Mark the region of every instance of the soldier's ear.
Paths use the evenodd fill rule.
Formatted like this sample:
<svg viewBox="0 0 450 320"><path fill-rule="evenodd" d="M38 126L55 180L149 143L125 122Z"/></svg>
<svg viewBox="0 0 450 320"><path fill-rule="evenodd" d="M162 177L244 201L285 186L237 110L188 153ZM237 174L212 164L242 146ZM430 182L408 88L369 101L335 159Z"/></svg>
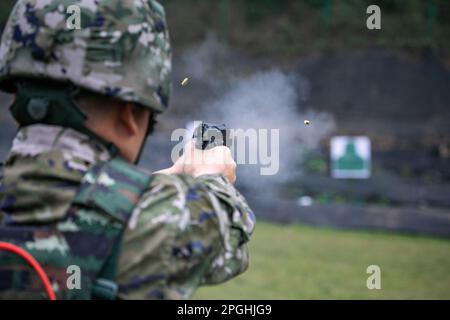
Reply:
<svg viewBox="0 0 450 320"><path fill-rule="evenodd" d="M152 128L148 126L155 124L151 121L152 117L152 112L149 110L143 107L138 104L133 104L134 106L134 113L135 119L140 131L146 132L148 134L150 129Z"/></svg>
<svg viewBox="0 0 450 320"><path fill-rule="evenodd" d="M127 102L122 102L119 108L119 121L121 126L125 131L127 135L132 136L133 136L139 133L139 125L137 117L135 115L135 108L134 104Z"/></svg>

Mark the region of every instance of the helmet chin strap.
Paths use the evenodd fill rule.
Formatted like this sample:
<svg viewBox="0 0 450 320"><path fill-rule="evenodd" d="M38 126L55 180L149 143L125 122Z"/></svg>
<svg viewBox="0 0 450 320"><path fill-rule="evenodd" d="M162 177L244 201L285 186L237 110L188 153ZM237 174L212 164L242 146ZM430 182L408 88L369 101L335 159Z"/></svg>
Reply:
<svg viewBox="0 0 450 320"><path fill-rule="evenodd" d="M146 134L142 143L138 154L135 161L134 162L135 165L138 165L141 159L143 152L145 148L146 143L149 135L147 134Z"/></svg>
<svg viewBox="0 0 450 320"><path fill-rule="evenodd" d="M147 130L144 139L142 143L137 157L135 161L134 162L135 165L137 165L141 159L147 141L149 136L152 134L156 123L156 117L155 113L151 112L149 116Z"/></svg>

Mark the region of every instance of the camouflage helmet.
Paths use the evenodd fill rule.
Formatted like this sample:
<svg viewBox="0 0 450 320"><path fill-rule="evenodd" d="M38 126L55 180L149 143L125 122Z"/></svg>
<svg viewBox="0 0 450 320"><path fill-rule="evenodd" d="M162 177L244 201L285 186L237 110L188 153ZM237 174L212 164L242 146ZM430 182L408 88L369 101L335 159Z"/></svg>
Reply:
<svg viewBox="0 0 450 320"><path fill-rule="evenodd" d="M43 78L72 83L77 87L127 101L137 103L158 112L164 111L168 105L170 92L171 50L164 9L157 1L151 0L18 0L11 13L3 34L0 49L0 82L3 89L8 90L11 80L19 78ZM79 13L79 29L76 24L76 13Z"/></svg>

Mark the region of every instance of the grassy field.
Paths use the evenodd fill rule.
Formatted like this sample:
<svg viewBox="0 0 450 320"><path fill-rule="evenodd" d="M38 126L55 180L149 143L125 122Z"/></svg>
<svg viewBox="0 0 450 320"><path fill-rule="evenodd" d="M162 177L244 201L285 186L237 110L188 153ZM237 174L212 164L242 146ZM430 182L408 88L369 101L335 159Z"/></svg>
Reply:
<svg viewBox="0 0 450 320"><path fill-rule="evenodd" d="M450 240L376 233L339 231L301 226L284 226L259 222L250 246L251 254L251 264L247 272L225 284L200 288L196 295L195 299L450 299ZM381 290L369 290L366 286L366 267L373 264L378 265L381 269Z"/></svg>

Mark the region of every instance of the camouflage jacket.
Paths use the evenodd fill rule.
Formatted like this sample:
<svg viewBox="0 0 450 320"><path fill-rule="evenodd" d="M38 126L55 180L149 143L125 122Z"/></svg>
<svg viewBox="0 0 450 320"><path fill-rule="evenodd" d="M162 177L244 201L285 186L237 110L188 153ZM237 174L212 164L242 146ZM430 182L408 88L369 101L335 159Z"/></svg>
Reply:
<svg viewBox="0 0 450 320"><path fill-rule="evenodd" d="M177 175L156 174L152 179L148 187L135 202L133 211L123 235L116 280L119 285L119 297L135 299L181 299L191 297L197 288L204 284L215 284L223 282L245 271L249 262L247 243L254 229L255 219L245 200L235 188L222 176L209 175L196 178L183 174ZM0 188L0 221L28 226L50 223L63 219L83 178L88 179L85 174L99 161L109 161L109 154L103 147L82 134L70 129L46 125L33 125L22 129L18 132L6 161ZM67 243L58 242L58 237L41 242L37 239L27 242L27 249L40 250L48 254L67 251ZM71 228L65 221L57 225L61 230ZM83 247L95 246L95 243L86 243ZM85 217L86 223L93 217Z"/></svg>

